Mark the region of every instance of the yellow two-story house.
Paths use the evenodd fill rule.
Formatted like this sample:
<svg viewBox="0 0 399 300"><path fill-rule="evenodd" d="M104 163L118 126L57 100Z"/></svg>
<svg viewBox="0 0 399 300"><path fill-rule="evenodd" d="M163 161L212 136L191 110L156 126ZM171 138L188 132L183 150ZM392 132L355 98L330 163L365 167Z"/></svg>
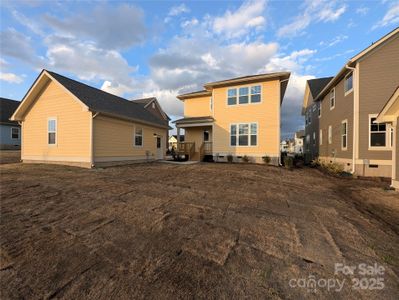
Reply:
<svg viewBox="0 0 399 300"><path fill-rule="evenodd" d="M185 142L178 144L177 153L187 155L190 160L202 160L206 157L211 157L217 161L226 161L228 157L233 157L233 161L243 161L246 157L249 161L258 163L262 162L262 157L268 156L273 164L280 164L280 109L290 75L289 71L275 73L247 76L204 84L204 90L176 96L184 103L184 118L175 121L178 135L180 135L181 129L185 129Z"/></svg>

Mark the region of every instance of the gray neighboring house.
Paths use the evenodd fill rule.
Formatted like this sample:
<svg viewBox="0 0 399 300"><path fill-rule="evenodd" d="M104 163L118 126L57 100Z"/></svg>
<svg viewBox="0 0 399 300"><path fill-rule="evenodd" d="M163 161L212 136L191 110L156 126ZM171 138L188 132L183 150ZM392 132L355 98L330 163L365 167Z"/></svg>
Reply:
<svg viewBox="0 0 399 300"><path fill-rule="evenodd" d="M350 59L341 69L322 89L310 102L305 92L303 111L307 118L306 136L305 141L311 157L318 157L325 161L341 163L348 172L363 176L373 176L392 177L393 127L389 124L377 124L376 119L386 102L398 86L399 80L399 27L392 31Z"/></svg>
<svg viewBox="0 0 399 300"><path fill-rule="evenodd" d="M0 98L0 150L17 150L21 149L21 129L19 124L15 121L10 121L9 119L20 104L20 101L17 101L5 98Z"/></svg>
<svg viewBox="0 0 399 300"><path fill-rule="evenodd" d="M315 159L319 156L319 126L320 102L315 101L318 95L325 87L334 77L326 77L309 80L307 81L305 90L304 103L301 114L305 116L305 129L303 135L304 137L303 148L305 160L308 163Z"/></svg>

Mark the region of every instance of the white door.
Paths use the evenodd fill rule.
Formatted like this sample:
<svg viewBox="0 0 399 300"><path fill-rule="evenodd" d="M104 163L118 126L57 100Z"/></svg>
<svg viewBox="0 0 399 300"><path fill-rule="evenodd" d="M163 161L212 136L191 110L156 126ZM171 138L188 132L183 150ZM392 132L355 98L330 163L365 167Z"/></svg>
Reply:
<svg viewBox="0 0 399 300"><path fill-rule="evenodd" d="M156 138L156 155L157 159L163 159L163 157L164 159L163 154L162 137L158 136Z"/></svg>

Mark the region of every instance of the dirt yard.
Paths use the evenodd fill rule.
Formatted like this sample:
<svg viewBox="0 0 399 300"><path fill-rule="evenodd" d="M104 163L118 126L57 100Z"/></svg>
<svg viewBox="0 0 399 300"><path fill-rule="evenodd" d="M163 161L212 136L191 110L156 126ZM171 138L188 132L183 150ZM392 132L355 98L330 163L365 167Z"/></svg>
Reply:
<svg viewBox="0 0 399 300"><path fill-rule="evenodd" d="M21 159L20 160L21 155L19 149L18 151L14 150L0 150L0 164L18 163Z"/></svg>
<svg viewBox="0 0 399 300"><path fill-rule="evenodd" d="M69 299L182 298L232 299L246 298L301 299L397 299L399 292L399 193L386 190L386 183L328 177L313 169L288 170L260 165L214 164L179 165L158 163L148 163L129 166L92 170L50 165L5 164L1 166L1 216L0 220L1 248L1 299L65 298ZM354 267L360 264L383 266L383 273L361 276L356 268L354 275L333 272L335 262ZM303 288L300 280L312 278L317 279L317 288ZM344 283L340 292L337 285L329 290L323 283L327 281ZM371 289L356 289L356 279L364 278L362 285ZM382 286L372 283L383 278L383 290L371 290Z"/></svg>

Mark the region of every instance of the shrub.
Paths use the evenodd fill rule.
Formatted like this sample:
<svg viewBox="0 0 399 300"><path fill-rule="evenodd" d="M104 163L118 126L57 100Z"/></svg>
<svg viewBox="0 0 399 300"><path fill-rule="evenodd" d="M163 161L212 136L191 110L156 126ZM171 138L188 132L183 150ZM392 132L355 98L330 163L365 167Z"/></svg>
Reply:
<svg viewBox="0 0 399 300"><path fill-rule="evenodd" d="M284 158L284 166L287 168L292 169L294 166L294 161L293 157L287 156L285 157Z"/></svg>
<svg viewBox="0 0 399 300"><path fill-rule="evenodd" d="M242 161L246 163L248 163L250 160L250 158L246 155L245 154L242 158Z"/></svg>
<svg viewBox="0 0 399 300"><path fill-rule="evenodd" d="M266 155L267 156L263 156L262 159L265 164L269 164L271 162L271 158L270 157Z"/></svg>
<svg viewBox="0 0 399 300"><path fill-rule="evenodd" d="M335 174L340 174L344 173L344 165L339 163L334 162L330 162L318 159L316 159L311 162L311 166L315 167L319 167L330 173Z"/></svg>
<svg viewBox="0 0 399 300"><path fill-rule="evenodd" d="M229 154L226 156L228 162L231 163L233 162L233 155Z"/></svg>

